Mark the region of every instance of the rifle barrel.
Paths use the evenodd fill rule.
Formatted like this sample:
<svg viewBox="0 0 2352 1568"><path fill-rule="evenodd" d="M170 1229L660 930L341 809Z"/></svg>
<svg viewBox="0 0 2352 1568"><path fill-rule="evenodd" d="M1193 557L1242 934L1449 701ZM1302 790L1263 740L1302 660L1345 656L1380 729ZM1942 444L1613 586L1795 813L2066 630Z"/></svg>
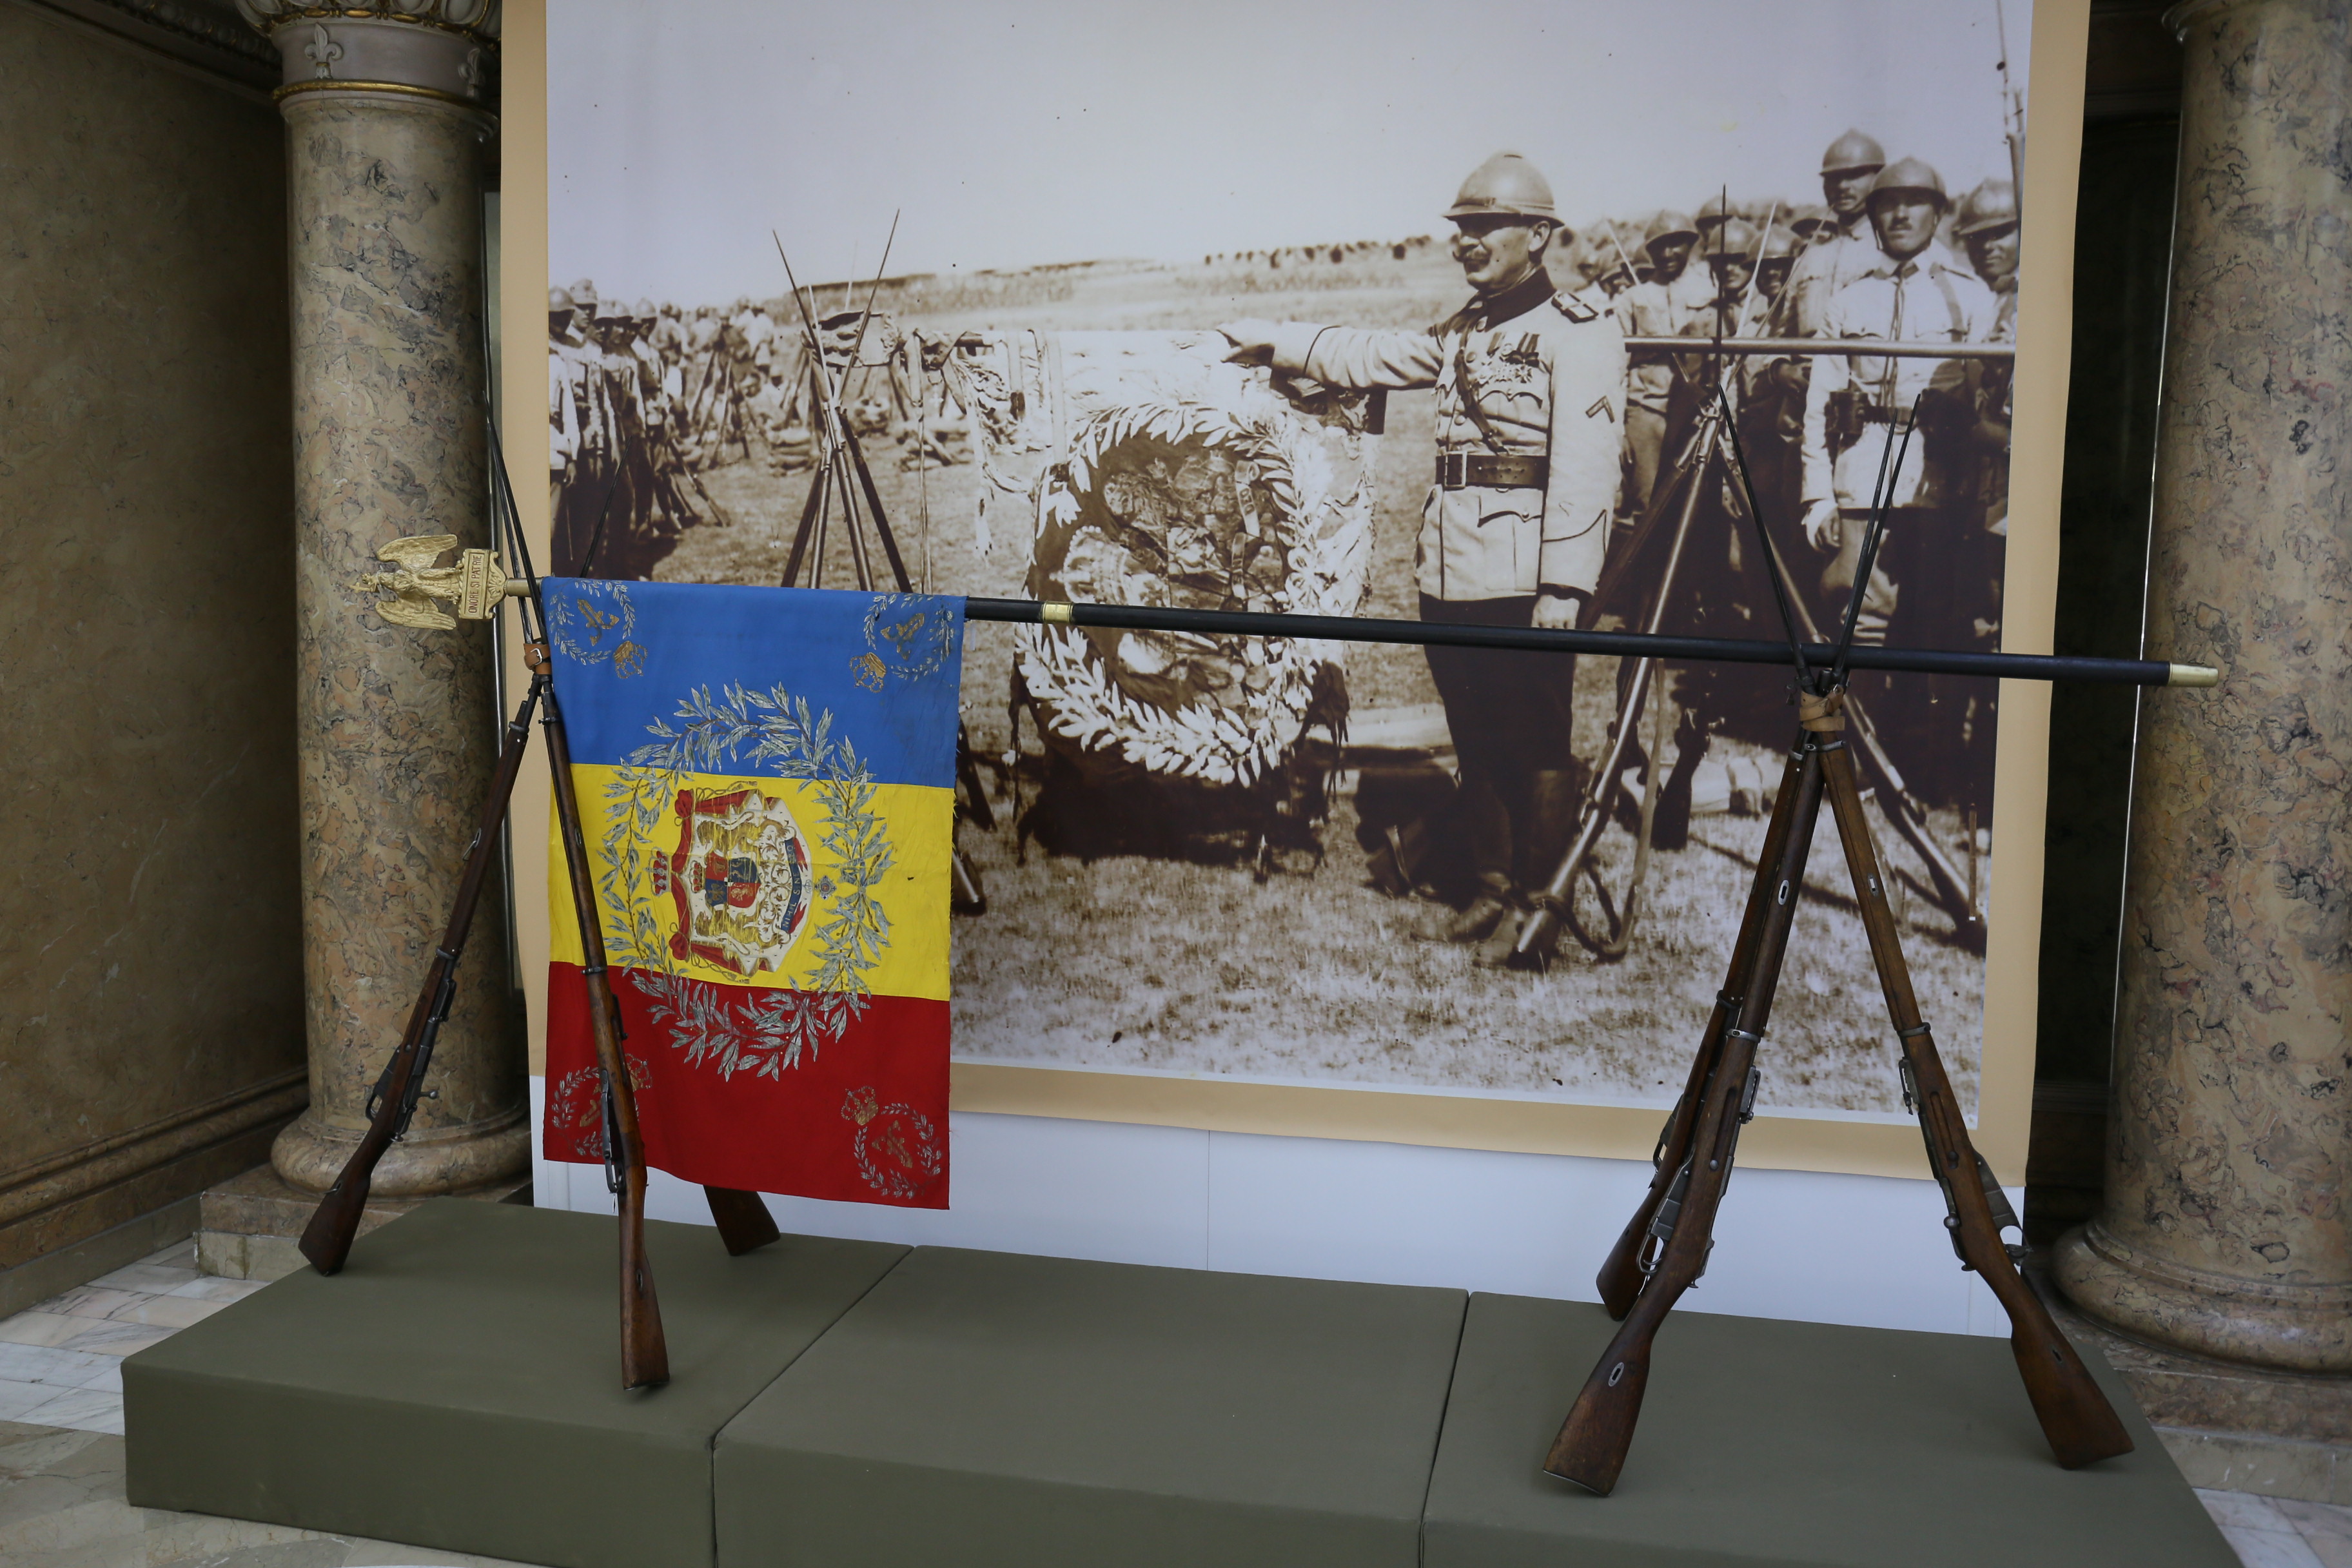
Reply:
<svg viewBox="0 0 2352 1568"><path fill-rule="evenodd" d="M1385 618L1307 616L971 597L964 601L967 620L1203 634L1301 637L1337 641L1444 646L1658 658L1676 662L1784 663L1791 657L1789 643L1604 631L1480 626ZM2221 674L2212 666L2139 659L1910 649L1865 645L1850 647L1845 662L1855 668L2035 680L2061 679L2140 686L2213 687ZM1832 644L1806 644L1801 651L1807 666L1828 668L1838 655Z"/></svg>

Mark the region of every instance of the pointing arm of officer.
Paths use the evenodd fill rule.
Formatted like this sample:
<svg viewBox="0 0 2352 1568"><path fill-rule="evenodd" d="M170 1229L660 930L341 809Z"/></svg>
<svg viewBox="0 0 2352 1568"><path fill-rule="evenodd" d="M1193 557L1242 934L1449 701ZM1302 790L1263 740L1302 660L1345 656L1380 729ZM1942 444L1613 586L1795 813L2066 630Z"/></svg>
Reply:
<svg viewBox="0 0 2352 1568"><path fill-rule="evenodd" d="M1230 359L1307 375L1327 385L1351 390L1425 388L1433 385L1444 362L1442 342L1426 331L1348 329L1299 322L1244 320L1221 324L1217 329L1234 347Z"/></svg>

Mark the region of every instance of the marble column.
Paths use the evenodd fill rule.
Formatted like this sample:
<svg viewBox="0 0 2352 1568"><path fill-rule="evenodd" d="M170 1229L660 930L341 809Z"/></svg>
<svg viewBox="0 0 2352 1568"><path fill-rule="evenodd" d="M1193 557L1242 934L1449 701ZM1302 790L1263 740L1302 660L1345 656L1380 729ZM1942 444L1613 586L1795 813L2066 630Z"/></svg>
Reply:
<svg viewBox="0 0 2352 1568"><path fill-rule="evenodd" d="M386 623L353 580L383 567L375 551L396 537L453 533L464 547L487 544L482 199L484 162L496 125L485 100L498 27L498 0L352 0L332 7L240 0L240 9L278 46L286 71L278 97L287 126L296 479L298 694L310 1107L273 1147L276 1171L297 1188L324 1189L364 1129L368 1091L402 1034L442 929L496 755L492 636L478 622L437 631ZM512 999L499 889L486 891L431 1070L431 1098L375 1173L374 1192L394 1196L473 1189L520 1175L528 1165L526 1062Z"/></svg>
<svg viewBox="0 0 2352 1568"><path fill-rule="evenodd" d="M2168 14L2186 47L2182 145L2146 637L2152 657L2218 662L2226 673L2219 691L2157 691L2143 698L2133 802L2105 1203L2096 1219L2061 1240L2055 1268L2064 1292L2091 1315L2150 1340L2226 1359L2315 1373L2352 1372L2352 1247L2346 1222L2352 1085L2352 0L2193 0Z"/></svg>

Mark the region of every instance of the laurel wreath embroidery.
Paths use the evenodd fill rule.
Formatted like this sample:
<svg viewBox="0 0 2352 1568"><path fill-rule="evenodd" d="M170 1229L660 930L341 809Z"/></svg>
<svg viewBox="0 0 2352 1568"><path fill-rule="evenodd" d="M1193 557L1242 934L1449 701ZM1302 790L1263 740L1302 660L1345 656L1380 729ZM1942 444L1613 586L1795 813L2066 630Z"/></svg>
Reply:
<svg viewBox="0 0 2352 1568"><path fill-rule="evenodd" d="M570 595L557 593L547 595L547 626L558 648L576 661L588 666L609 659L616 674L624 679L642 672L646 649L631 639L635 626L635 611L625 584L616 582L583 579L575 583Z"/></svg>
<svg viewBox="0 0 2352 1568"><path fill-rule="evenodd" d="M707 687L688 693L670 721L656 720L647 727L657 742L636 749L608 788L609 811L599 889L608 918L607 945L614 966L625 966L655 1020L668 1026L690 1065L712 1062L723 1079L742 1069L772 1079L841 1037L871 1000L866 977L891 940L888 916L875 893L896 860L876 802L877 789L852 742L831 735L832 717L777 686L763 693L731 685L715 699ZM655 842L684 773L719 773L743 762L774 764L782 777L814 782L826 820L818 839L837 863L809 938L820 962L815 974L802 986L738 998L732 987L690 984L656 924L650 890Z"/></svg>
<svg viewBox="0 0 2352 1568"><path fill-rule="evenodd" d="M1047 729L1085 749L1110 752L1161 775L1246 786L1280 763L1300 737L1319 667L1339 661L1338 645L1309 639L1215 638L1244 673L1240 703L1163 707L1124 692L1085 632L1065 627L1023 626L1017 642L1022 675ZM1286 613L1353 615L1361 606L1371 542L1365 479L1339 492L1328 458L1308 447L1283 405L1269 394L1253 416L1183 402L1141 402L1092 415L1077 427L1067 463L1047 472L1040 497L1040 527L1076 522L1106 457L1129 440L1150 437L1172 446L1192 442L1221 448L1250 465L1290 557L1291 571L1265 608Z"/></svg>

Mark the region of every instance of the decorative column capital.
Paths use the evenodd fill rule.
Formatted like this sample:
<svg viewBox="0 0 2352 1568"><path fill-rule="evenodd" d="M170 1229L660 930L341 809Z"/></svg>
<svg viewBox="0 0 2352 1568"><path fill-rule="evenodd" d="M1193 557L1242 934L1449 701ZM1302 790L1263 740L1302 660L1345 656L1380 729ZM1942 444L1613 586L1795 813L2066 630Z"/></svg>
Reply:
<svg viewBox="0 0 2352 1568"><path fill-rule="evenodd" d="M502 0L347 0L340 5L305 4L299 0L236 0L238 11L277 46L282 63L281 101L290 94L325 89L421 94L475 108L493 109L495 68L502 17Z"/></svg>

